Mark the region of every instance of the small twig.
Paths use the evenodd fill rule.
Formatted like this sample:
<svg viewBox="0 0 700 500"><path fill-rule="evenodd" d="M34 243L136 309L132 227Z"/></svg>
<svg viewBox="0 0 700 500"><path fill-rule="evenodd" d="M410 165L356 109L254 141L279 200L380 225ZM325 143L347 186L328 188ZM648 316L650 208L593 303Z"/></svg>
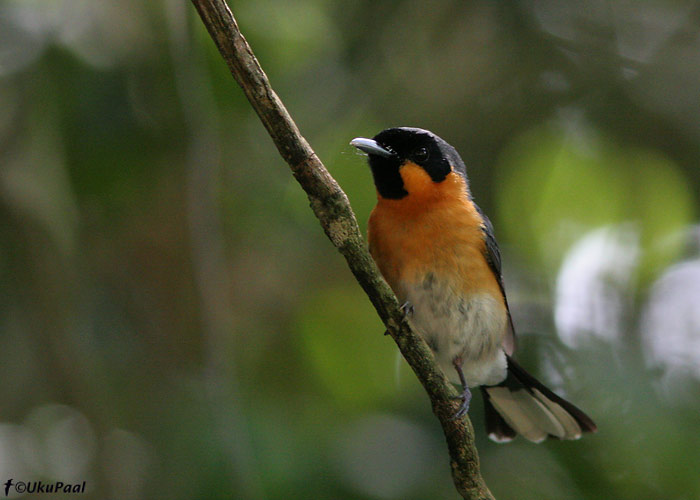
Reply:
<svg viewBox="0 0 700 500"><path fill-rule="evenodd" d="M404 318L394 294L379 273L374 262L368 252L346 195L328 172L297 128L281 101L273 90L246 40L240 32L231 11L223 0L192 0L203 22L238 83L242 88L283 158L289 165L295 177L307 194L311 207L328 237L345 258L352 272L370 299L387 329L430 397L433 411L441 423L448 445L454 484L464 499L494 499L480 474L478 454L474 442L473 428L468 418L452 420L458 405L456 391L436 364L432 352L423 339L412 331Z"/></svg>

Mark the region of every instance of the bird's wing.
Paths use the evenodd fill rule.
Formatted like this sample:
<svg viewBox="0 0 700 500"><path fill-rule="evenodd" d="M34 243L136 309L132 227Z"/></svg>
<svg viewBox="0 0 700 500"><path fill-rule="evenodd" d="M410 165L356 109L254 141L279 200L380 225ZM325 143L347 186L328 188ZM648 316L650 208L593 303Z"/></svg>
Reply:
<svg viewBox="0 0 700 500"><path fill-rule="evenodd" d="M485 243L485 257L490 267L496 278L506 306L508 321L506 333L503 343L504 350L508 355L512 355L515 348L515 332L507 301L502 275L500 250L496 241L492 224L489 219L477 205L476 207L483 220L482 227Z"/></svg>

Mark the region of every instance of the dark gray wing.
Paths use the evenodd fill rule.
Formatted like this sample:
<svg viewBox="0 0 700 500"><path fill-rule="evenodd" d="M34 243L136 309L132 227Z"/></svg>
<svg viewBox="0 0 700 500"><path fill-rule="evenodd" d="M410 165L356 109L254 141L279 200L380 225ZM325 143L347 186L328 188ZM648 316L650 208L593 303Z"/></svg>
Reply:
<svg viewBox="0 0 700 500"><path fill-rule="evenodd" d="M504 349L508 355L512 355L515 348L515 335L514 328L508 305L502 276L501 265L501 257L499 248L495 238L492 224L489 219L475 203L475 206L482 218L482 230L484 234L485 246L485 257L498 282L507 310L508 322L506 334L503 343Z"/></svg>

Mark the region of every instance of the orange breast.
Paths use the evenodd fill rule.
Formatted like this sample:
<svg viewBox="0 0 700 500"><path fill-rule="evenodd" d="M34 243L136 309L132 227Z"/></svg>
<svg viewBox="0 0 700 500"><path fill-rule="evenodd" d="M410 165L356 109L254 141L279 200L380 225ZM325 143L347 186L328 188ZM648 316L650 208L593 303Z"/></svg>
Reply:
<svg viewBox="0 0 700 500"><path fill-rule="evenodd" d="M401 172L408 195L398 200L380 198L369 219L368 236L371 253L385 278L401 300L405 299L403 290L407 285L417 283L430 273L442 280L447 280L457 293L467 296L473 293L488 293L502 297L496 278L484 258L485 244L482 229L482 218L467 195L464 178L452 171L443 182L434 183L421 167L409 164L402 167Z"/></svg>

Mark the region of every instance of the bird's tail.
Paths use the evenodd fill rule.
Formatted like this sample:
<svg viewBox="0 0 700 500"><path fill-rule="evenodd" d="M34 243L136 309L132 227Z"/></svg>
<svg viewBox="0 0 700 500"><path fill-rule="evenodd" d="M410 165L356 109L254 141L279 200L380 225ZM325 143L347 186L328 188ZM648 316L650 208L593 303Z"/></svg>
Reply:
<svg viewBox="0 0 700 500"><path fill-rule="evenodd" d="M506 442L511 440L518 434L533 442L540 442L549 436L561 439L579 439L584 432L597 432L597 426L588 416L575 406L552 392L508 356L508 376L502 383L494 386L482 386L486 416L486 430L491 439L498 442Z"/></svg>

